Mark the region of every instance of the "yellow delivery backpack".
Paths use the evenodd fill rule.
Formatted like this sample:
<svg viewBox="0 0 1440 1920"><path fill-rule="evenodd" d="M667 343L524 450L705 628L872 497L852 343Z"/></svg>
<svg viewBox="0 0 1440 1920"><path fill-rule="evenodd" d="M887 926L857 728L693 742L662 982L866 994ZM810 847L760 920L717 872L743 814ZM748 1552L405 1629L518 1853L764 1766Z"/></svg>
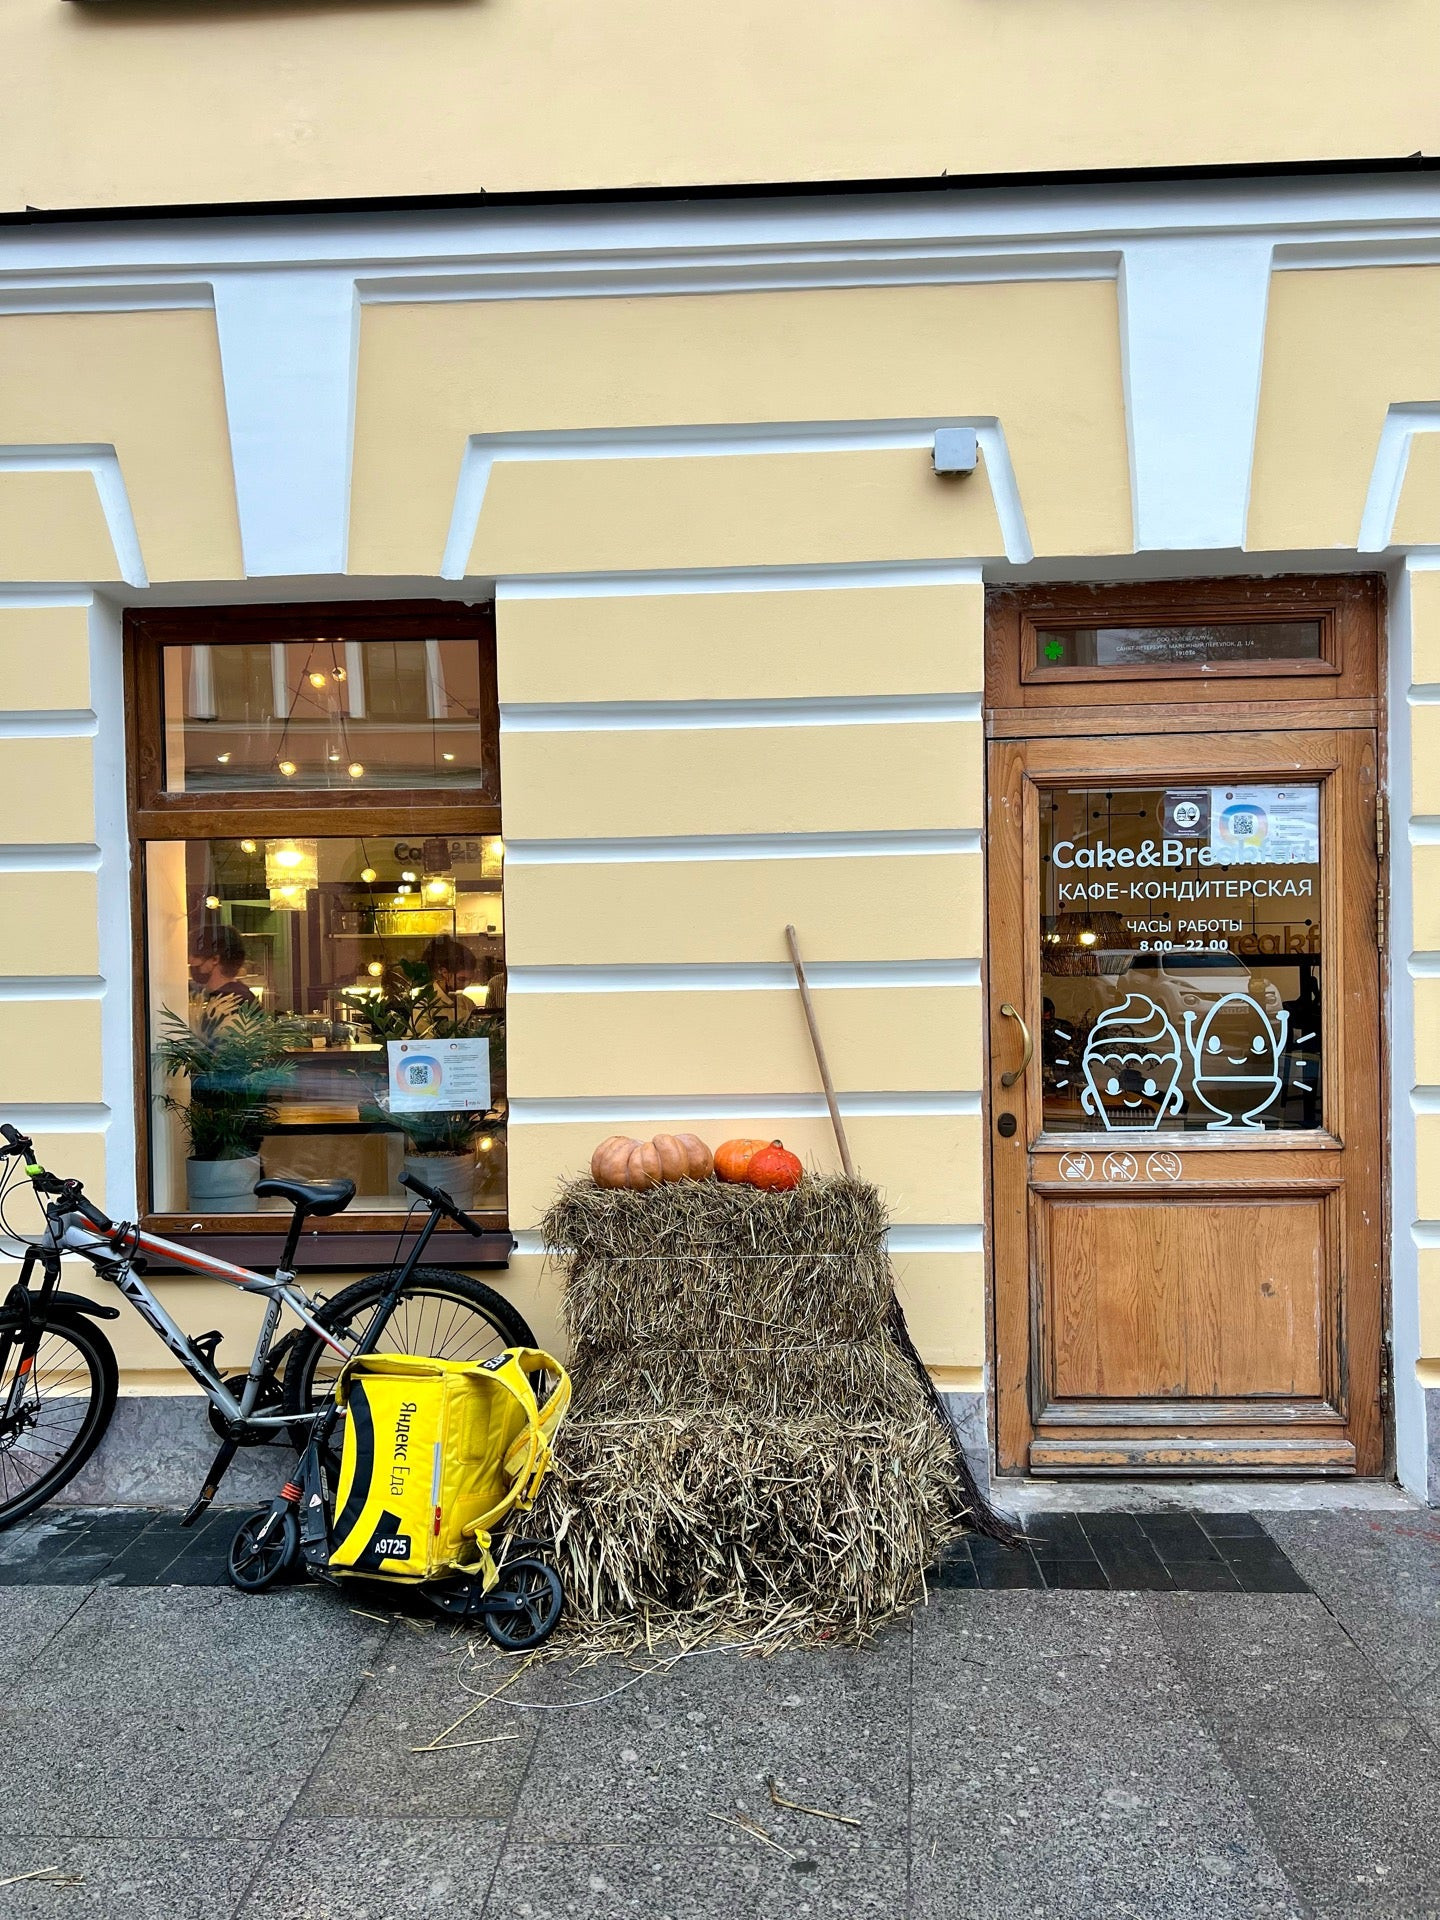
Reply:
<svg viewBox="0 0 1440 1920"><path fill-rule="evenodd" d="M482 1593L488 1594L499 1578L491 1550L494 1529L513 1511L529 1511L550 1463L553 1438L570 1399L570 1380L555 1358L537 1349L512 1348L479 1365L380 1352L354 1357L341 1371L336 1392L346 1416L328 1572L420 1582L458 1574L476 1577ZM536 1399L536 1385L542 1375L555 1382L542 1407Z"/></svg>

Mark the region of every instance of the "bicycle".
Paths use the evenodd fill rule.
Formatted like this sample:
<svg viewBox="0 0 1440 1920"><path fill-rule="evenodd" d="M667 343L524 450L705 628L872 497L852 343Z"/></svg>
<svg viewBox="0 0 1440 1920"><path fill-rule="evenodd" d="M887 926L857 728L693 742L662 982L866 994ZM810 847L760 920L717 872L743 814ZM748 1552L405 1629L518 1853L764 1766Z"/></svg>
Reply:
<svg viewBox="0 0 1440 1920"><path fill-rule="evenodd" d="M0 1530L42 1506L78 1473L102 1439L116 1405L119 1373L113 1349L96 1322L120 1318L120 1308L59 1287L63 1255L79 1256L122 1293L204 1393L220 1444L201 1492L181 1522L192 1526L212 1501L239 1447L285 1439L302 1453L325 1421L339 1367L355 1353L372 1351L384 1332L401 1351L431 1358L482 1361L508 1347L533 1347L536 1341L522 1315L497 1291L465 1274L420 1263L442 1217L480 1238L481 1229L443 1193L404 1173L400 1183L429 1209L404 1263L357 1280L330 1298L313 1297L297 1284L296 1255L305 1220L339 1214L354 1196L353 1181L313 1184L268 1177L255 1185L258 1197L286 1200L293 1210L280 1262L270 1277L108 1217L84 1197L82 1183L50 1173L36 1161L33 1142L10 1125L0 1125L0 1229L25 1247L19 1277L0 1307ZM266 1300L248 1370L225 1378L217 1367L218 1331L188 1336L144 1279L147 1259L158 1257ZM36 1238L14 1232L4 1217L5 1198L17 1187L16 1159L37 1194L48 1199L45 1232ZM286 1309L302 1323L275 1339ZM397 1260L411 1222L408 1215L397 1242Z"/></svg>

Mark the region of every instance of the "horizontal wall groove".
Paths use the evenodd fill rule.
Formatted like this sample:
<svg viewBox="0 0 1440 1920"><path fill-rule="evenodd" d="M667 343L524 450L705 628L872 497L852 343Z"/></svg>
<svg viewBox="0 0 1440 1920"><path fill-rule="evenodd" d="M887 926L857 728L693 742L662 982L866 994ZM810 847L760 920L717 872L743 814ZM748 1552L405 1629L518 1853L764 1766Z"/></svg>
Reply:
<svg viewBox="0 0 1440 1920"><path fill-rule="evenodd" d="M90 607L96 598L92 589L76 587L27 587L0 583L0 611L19 609L40 609L74 607Z"/></svg>
<svg viewBox="0 0 1440 1920"><path fill-rule="evenodd" d="M0 1116L5 1122L23 1131L70 1131L81 1133L105 1132L111 1118L111 1109L104 1103L6 1103ZM56 1171L64 1173L63 1167Z"/></svg>
<svg viewBox="0 0 1440 1920"><path fill-rule="evenodd" d="M916 586L983 584L984 570L981 561L918 561L905 563L819 562L805 565L719 569L672 569L515 576L496 581L496 601L575 599L720 593L789 592L842 589L881 589Z"/></svg>
<svg viewBox="0 0 1440 1920"><path fill-rule="evenodd" d="M596 965L512 965L506 970L509 995L576 993L794 990L795 974L789 963L736 963L703 963ZM979 959L877 962L806 962L806 975L815 989L950 986L979 986Z"/></svg>
<svg viewBox="0 0 1440 1920"><path fill-rule="evenodd" d="M90 709L58 710L0 710L0 740L13 740L47 738L91 738L98 733L98 716Z"/></svg>
<svg viewBox="0 0 1440 1920"><path fill-rule="evenodd" d="M696 836L675 836L560 839L505 839L506 861L508 866L639 863L644 862L909 856L955 854L975 855L981 851L982 837L978 830L937 830Z"/></svg>
<svg viewBox="0 0 1440 1920"><path fill-rule="evenodd" d="M528 269L504 261L481 271L473 265L448 273L358 280L356 287L363 305L440 304L497 300L715 293L878 286L965 285L1019 280L1114 279L1118 257L1105 249L1001 254L922 244L912 248L813 250L810 256L767 256L760 251L672 256L664 265L642 255L609 260L603 266L579 257Z"/></svg>
<svg viewBox="0 0 1440 1920"><path fill-rule="evenodd" d="M695 1095L536 1097L510 1096L509 1119L512 1126L558 1124L578 1121L596 1123L637 1121L655 1123L685 1119L704 1120L827 1118L824 1095L808 1094ZM837 1097L842 1115L861 1117L895 1117L979 1114L979 1091L895 1092L840 1092Z"/></svg>
<svg viewBox="0 0 1440 1920"><path fill-rule="evenodd" d="M504 703L499 710L502 732L647 731L952 722L979 722L983 698L976 694L833 696L802 696L748 699Z"/></svg>
<svg viewBox="0 0 1440 1920"><path fill-rule="evenodd" d="M1440 978L1440 952L1428 951L1411 953L1408 964L1408 971L1413 978Z"/></svg>
<svg viewBox="0 0 1440 1920"><path fill-rule="evenodd" d="M29 1001L73 1001L97 999L103 994L107 982L100 976L12 976L0 976L0 1002Z"/></svg>
<svg viewBox="0 0 1440 1920"><path fill-rule="evenodd" d="M42 844L25 844L0 846L0 873L38 872L97 871L100 865L100 848L92 842L66 845Z"/></svg>

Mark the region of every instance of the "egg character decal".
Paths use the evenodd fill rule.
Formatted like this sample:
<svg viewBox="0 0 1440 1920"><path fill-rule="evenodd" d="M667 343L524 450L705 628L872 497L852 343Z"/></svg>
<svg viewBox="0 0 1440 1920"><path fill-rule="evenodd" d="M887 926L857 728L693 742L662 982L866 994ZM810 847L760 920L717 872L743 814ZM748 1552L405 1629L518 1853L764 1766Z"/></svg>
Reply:
<svg viewBox="0 0 1440 1920"><path fill-rule="evenodd" d="M1081 1098L1082 1110L1093 1116L1106 1131L1154 1129L1161 1125L1167 1114L1179 1111L1183 1097L1178 1083L1181 1066L1179 1035L1161 1008L1146 995L1130 994L1119 1004L1103 1011L1089 1033L1081 1063L1086 1086Z"/></svg>
<svg viewBox="0 0 1440 1920"><path fill-rule="evenodd" d="M1193 1066L1193 1092L1202 1105L1218 1117L1207 1122L1208 1130L1226 1129L1236 1125L1257 1131L1264 1125L1260 1117L1274 1102L1282 1089L1281 1062L1287 1036L1289 1015L1282 1010L1271 1019L1256 1001L1243 994L1229 994L1216 1001L1200 1022L1191 1010L1185 1013L1186 1044Z"/></svg>

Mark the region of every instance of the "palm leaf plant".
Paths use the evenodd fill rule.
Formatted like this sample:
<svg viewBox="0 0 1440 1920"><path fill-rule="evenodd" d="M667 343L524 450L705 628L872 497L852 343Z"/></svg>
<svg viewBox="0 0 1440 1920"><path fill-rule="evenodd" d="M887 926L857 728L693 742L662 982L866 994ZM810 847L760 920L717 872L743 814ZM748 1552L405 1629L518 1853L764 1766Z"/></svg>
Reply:
<svg viewBox="0 0 1440 1920"><path fill-rule="evenodd" d="M246 1158L257 1153L262 1136L276 1120L274 1097L291 1077L287 1054L307 1044L306 1030L298 1020L268 1013L258 1006L242 1004L236 1008L203 1010L193 1024L167 1008L160 1013L160 1039L155 1052L156 1065L167 1078L188 1080L191 1095L187 1103L170 1092L161 1096L161 1105L178 1118L186 1132L192 1160L211 1161Z"/></svg>

